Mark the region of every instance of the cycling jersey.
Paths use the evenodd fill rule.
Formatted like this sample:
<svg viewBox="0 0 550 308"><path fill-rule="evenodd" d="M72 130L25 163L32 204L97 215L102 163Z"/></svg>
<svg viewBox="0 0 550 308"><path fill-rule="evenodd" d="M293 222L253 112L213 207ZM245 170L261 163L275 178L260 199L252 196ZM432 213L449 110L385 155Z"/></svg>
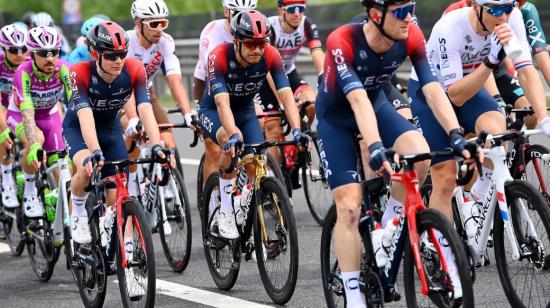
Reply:
<svg viewBox="0 0 550 308"><path fill-rule="evenodd" d="M201 80L206 81L206 77L207 61L208 56L214 48L221 44L228 43L232 43L234 39L230 32L225 25L226 19L218 19L210 22L202 31L200 35L199 58L196 66L194 72L194 77Z"/></svg>
<svg viewBox="0 0 550 308"><path fill-rule="evenodd" d="M547 44L545 35L542 27L540 21L539 15L536 7L530 2L526 2L524 6L520 9L524 20L527 38L530 44L533 54L535 54L546 51Z"/></svg>
<svg viewBox="0 0 550 308"><path fill-rule="evenodd" d="M311 50L321 48L322 45L317 27L308 17L303 16L300 24L295 31L289 33L284 31L280 16L273 16L268 18L272 26L271 39L271 45L277 48L282 58L285 72L288 74L295 69L295 61L300 50L307 42L307 45Z"/></svg>
<svg viewBox="0 0 550 308"><path fill-rule="evenodd" d="M483 63L490 51L491 45L491 36L481 36L476 33L469 20L468 15L473 8L467 7L450 12L446 14L437 22L432 30L430 38L427 44L428 54L437 74L438 78L445 89L462 78L466 75L473 72L479 66ZM514 60L516 70L528 65L532 65L531 53L528 50L525 31L520 30L524 28L521 14L518 9L514 9L510 15L508 22L524 49L521 55ZM414 70L411 79L418 80Z"/></svg>
<svg viewBox="0 0 550 308"><path fill-rule="evenodd" d="M142 61L145 66L145 70L149 81L152 85L153 78L159 69L160 68L165 76L173 75L176 74L181 75L181 70L179 58L175 54L175 43L171 36L165 33L164 32L158 44L154 44L150 47L146 49L140 45L137 35L136 30L131 30L127 32L129 38L128 49L128 56L136 58Z"/></svg>
<svg viewBox="0 0 550 308"><path fill-rule="evenodd" d="M73 65L79 62L91 61L93 59L88 50L88 46L85 44L77 47L69 54L68 59L67 61L72 65Z"/></svg>
<svg viewBox="0 0 550 308"><path fill-rule="evenodd" d="M0 51L0 101L2 105L7 108L9 101L9 95L11 91L12 87L12 83L15 72L15 68L9 63L6 56Z"/></svg>

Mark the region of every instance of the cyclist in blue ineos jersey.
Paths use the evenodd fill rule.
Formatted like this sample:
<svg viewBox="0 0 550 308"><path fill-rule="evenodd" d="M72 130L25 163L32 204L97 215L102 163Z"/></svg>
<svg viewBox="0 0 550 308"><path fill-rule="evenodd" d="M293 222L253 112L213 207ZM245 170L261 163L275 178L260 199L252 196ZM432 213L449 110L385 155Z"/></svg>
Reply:
<svg viewBox="0 0 550 308"><path fill-rule="evenodd" d="M369 166L375 171L393 173L385 155L387 147L394 147L399 154L423 153L430 150L426 141L410 122L396 112L381 88L408 56L419 74L423 92L434 109L438 120L445 129L454 150L468 158L470 154L465 149L466 142L447 98L427 58L424 36L419 28L411 22L416 3L409 0L363 0L362 4L366 6L369 17L367 23L345 25L332 32L328 38L324 72L320 84L315 108L317 113L319 140L324 167L336 203L338 219L334 229L336 254L344 283L345 295L348 307L365 307L359 287L361 241L358 229L362 192L357 173L356 137L359 132L366 141L370 154ZM461 284L450 248L442 246L457 299L461 297ZM387 206L392 207L403 202L405 196L403 186L393 185L392 194ZM419 162L415 167L420 180L424 179L430 162ZM375 252L382 244L378 242L373 244ZM442 235L438 232L437 236L441 240ZM377 253L385 253L380 248ZM388 220L386 213L384 219Z"/></svg>
<svg viewBox="0 0 550 308"><path fill-rule="evenodd" d="M265 16L257 11L240 11L231 21L231 31L235 42L218 45L208 56L207 71L207 87L200 103L201 107L199 113L200 121L208 137L224 147L224 151L219 159L221 207L218 220L220 236L230 239L236 239L239 235L235 222L230 194L235 180L236 173L227 174L223 171L229 167L231 159L235 154L235 146L241 139L247 144L261 143L264 138L255 113L253 98L266 80L267 72L271 73L277 90L277 96L283 104L295 140L301 142L309 142L310 137L302 133L299 127L299 115L288 80L284 71L281 58L275 48L269 45L268 40L271 29L269 22ZM247 164L247 172L251 181L254 176L254 164Z"/></svg>

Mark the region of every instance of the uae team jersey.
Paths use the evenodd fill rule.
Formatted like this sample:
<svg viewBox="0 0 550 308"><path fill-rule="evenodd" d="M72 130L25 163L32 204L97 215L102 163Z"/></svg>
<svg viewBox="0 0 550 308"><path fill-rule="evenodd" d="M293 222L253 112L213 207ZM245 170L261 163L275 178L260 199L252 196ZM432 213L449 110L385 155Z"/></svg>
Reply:
<svg viewBox="0 0 550 308"><path fill-rule="evenodd" d="M230 32L225 25L226 19L220 19L209 22L203 30L200 35L199 58L196 66L194 72L194 77L201 80L206 81L206 77L207 61L208 56L214 48L221 44L233 42L233 38Z"/></svg>
<svg viewBox="0 0 550 308"><path fill-rule="evenodd" d="M264 54L259 63L244 68L237 62L233 43L227 43L218 46L208 55L207 70L207 87L200 103L201 108L216 108L215 103L215 96L223 94L228 94L230 98L230 106L233 111L245 110L253 108L253 98L266 80L266 76L269 71L277 89L290 88L288 80L284 71L280 55L274 47L267 45L265 49Z"/></svg>
<svg viewBox="0 0 550 308"><path fill-rule="evenodd" d="M8 110L15 112L19 112L26 109L34 109L36 113L35 117L49 116L50 112L58 111L54 108L57 102L63 100L65 95L68 101L71 96L71 91L69 71L69 65L65 61L58 59L56 65L54 72L50 75L46 75L38 71L34 64L33 60L28 60L19 66L15 73L13 80L13 85Z"/></svg>
<svg viewBox="0 0 550 308"><path fill-rule="evenodd" d="M133 58L127 58L120 76L119 76L110 84L106 82L98 75L96 61L80 62L74 65L71 69L71 81L73 93L70 103L70 107L67 111L64 121L64 126L75 127L79 127L79 121L77 115L78 110L85 108L90 108L92 109L95 122L98 127L112 126L115 121L119 121L117 117L117 113L126 103L134 92L137 105L138 104L150 102L147 86L147 78L144 67L142 62Z"/></svg>
<svg viewBox="0 0 550 308"><path fill-rule="evenodd" d="M179 60L175 54L175 43L171 36L165 33L164 32L158 44L153 44L150 48L146 49L140 45L137 35L136 30L127 31L129 39L128 56L139 59L145 65L145 69L149 82L152 82L153 78L160 68L165 76L176 74L181 75L181 69Z"/></svg>
<svg viewBox="0 0 550 308"><path fill-rule="evenodd" d="M282 58L285 72L288 74L294 70L295 70L295 62L301 48L307 43L308 48L312 49L321 48L322 45L317 27L308 17L304 16L300 24L295 31L289 33L284 31L279 16L273 16L268 18L272 26L271 39L271 43L279 52Z"/></svg>
<svg viewBox="0 0 550 308"><path fill-rule="evenodd" d="M476 33L469 21L468 14L473 8L467 7L452 11L446 14L437 22L432 30L430 38L427 44L429 58L434 67L438 78L445 89L462 78L466 75L471 73L482 64L489 54L491 46L491 36L481 36ZM508 23L513 30L523 48L521 55L513 61L516 70L528 65L532 65L532 60L526 37L525 30L521 13L516 7L510 15ZM411 76L412 80L418 80L414 70Z"/></svg>
<svg viewBox="0 0 550 308"><path fill-rule="evenodd" d="M9 101L9 97L12 87L13 78L15 73L15 68L9 64L5 55L0 51L0 100L3 106L7 108Z"/></svg>
<svg viewBox="0 0 550 308"><path fill-rule="evenodd" d="M353 116L353 112L345 95L356 89L365 89L372 100L384 84L389 81L392 75L408 56L414 67L419 73L422 85L432 82L437 81L436 76L427 58L424 36L416 24L409 23L408 30L408 39L395 42L387 52L380 54L373 51L366 40L362 24L351 24L343 26L332 32L327 39L327 48L325 60L325 68L319 88L316 106L320 107L324 117L334 116L339 117Z"/></svg>

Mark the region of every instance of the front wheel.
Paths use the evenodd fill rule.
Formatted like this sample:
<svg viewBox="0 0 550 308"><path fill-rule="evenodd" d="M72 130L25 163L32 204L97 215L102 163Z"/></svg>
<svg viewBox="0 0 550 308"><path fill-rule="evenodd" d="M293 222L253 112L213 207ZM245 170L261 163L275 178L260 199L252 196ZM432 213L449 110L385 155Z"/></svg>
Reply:
<svg viewBox="0 0 550 308"><path fill-rule="evenodd" d="M22 236L22 232L24 229L23 224L23 220L21 207L11 209L4 209L4 216L2 219L4 233L12 255L15 256L20 256L22 253L25 247L24 243L20 242L23 240Z"/></svg>
<svg viewBox="0 0 550 308"><path fill-rule="evenodd" d="M278 179L267 177L262 180L256 200L261 202L256 204L258 217L255 224L254 236L255 250L258 267L263 285L271 299L277 304L282 305L289 301L293 294L295 289L299 264L298 240L295 220L290 201L283 185ZM265 228L260 225L263 219Z"/></svg>
<svg viewBox="0 0 550 308"><path fill-rule="evenodd" d="M416 221L420 242L418 243L422 268L417 268L410 241L406 238L403 266L407 307L429 307L433 306L442 307L474 307L474 297L467 256L460 238L452 226L442 214L431 208L417 213ZM455 273L450 273L450 270L444 272L441 266L441 258L433 243L438 243L443 250L447 246L451 251L453 256L443 256L447 264L448 269L452 264L450 258L454 257ZM429 292L428 296L424 296L421 290L421 283L418 277L420 270L426 275ZM462 297L459 296L457 288L461 288ZM443 237L438 239L438 231Z"/></svg>
<svg viewBox="0 0 550 308"><path fill-rule="evenodd" d="M547 268L545 260L550 248L550 210L541 196L533 186L526 182L518 180L514 180L505 184L505 192L508 209L508 215L503 216L499 210L495 210L494 233L494 247L497 270L506 295L512 307L546 307L550 302L550 295L543 286L550 286L550 273ZM514 232L515 241L511 241L505 220L510 222ZM516 246L520 253L519 258L512 258L512 245Z"/></svg>
<svg viewBox="0 0 550 308"><path fill-rule="evenodd" d="M50 223L45 219L37 219L31 221L27 226L27 234L28 238L27 243L27 250L32 268L38 279L45 282L49 281L53 273L55 265L60 253L60 246L53 246L53 235ZM41 223L42 227L38 227Z"/></svg>
<svg viewBox="0 0 550 308"><path fill-rule="evenodd" d="M144 218L143 207L136 199L128 199L123 202L123 213L117 214L123 216L122 234L118 234L116 238L120 236L124 237L123 242L125 247L120 247L117 240L117 275L119 282L119 287L124 307L153 307L155 302L156 274L153 244L150 230ZM122 257L122 248L126 253L127 267L123 268Z"/></svg>

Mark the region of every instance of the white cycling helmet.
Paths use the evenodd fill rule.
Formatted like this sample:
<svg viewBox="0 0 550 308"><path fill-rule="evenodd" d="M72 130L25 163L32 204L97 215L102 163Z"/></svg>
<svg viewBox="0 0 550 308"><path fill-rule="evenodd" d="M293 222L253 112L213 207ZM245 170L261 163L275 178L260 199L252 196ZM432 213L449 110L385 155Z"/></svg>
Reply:
<svg viewBox="0 0 550 308"><path fill-rule="evenodd" d="M505 5L514 4L514 0L476 0L474 1L480 5Z"/></svg>
<svg viewBox="0 0 550 308"><path fill-rule="evenodd" d="M151 18L164 18L168 17L169 13L168 8L166 4L163 0L136 0L132 3L131 10L131 14L133 19L140 18L140 19Z"/></svg>
<svg viewBox="0 0 550 308"><path fill-rule="evenodd" d="M43 26L38 26L40 27L35 27L29 30L26 44L31 51L48 50L60 49L62 44L62 40L61 36L55 28L51 27Z"/></svg>
<svg viewBox="0 0 550 308"><path fill-rule="evenodd" d="M40 12L32 16L32 26L34 27L43 26L47 26L51 27L54 26L54 21L52 17L48 13L44 12Z"/></svg>
<svg viewBox="0 0 550 308"><path fill-rule="evenodd" d="M252 10L256 9L257 5L257 0L222 0L223 7L230 10L239 11L248 10Z"/></svg>
<svg viewBox="0 0 550 308"><path fill-rule="evenodd" d="M21 28L14 24L10 24L5 26L0 29L0 46L7 48L13 47L20 48L25 46L27 37L27 31Z"/></svg>

